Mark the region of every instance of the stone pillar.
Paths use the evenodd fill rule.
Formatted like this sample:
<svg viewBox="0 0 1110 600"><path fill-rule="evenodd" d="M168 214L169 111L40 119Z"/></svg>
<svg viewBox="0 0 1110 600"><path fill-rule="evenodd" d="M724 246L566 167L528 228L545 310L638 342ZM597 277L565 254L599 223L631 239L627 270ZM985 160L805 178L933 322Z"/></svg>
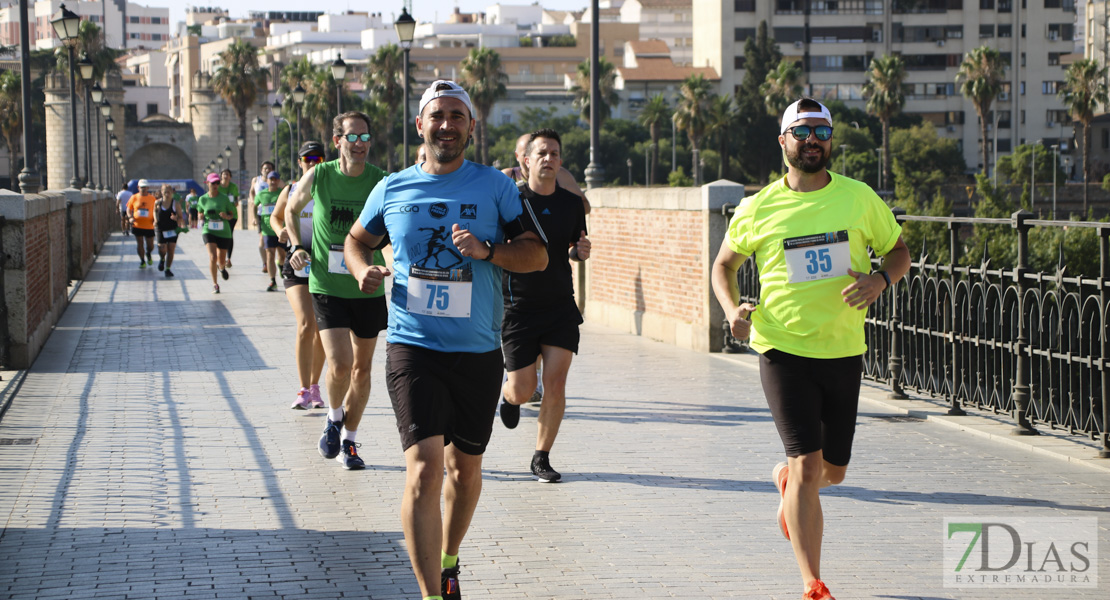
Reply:
<svg viewBox="0 0 1110 600"><path fill-rule="evenodd" d="M44 92L45 98L45 126L47 139L46 168L44 175L44 190L59 190L68 188L72 173L72 144L71 115L70 111L68 77L55 73L46 75ZM78 151L81 152L83 137L78 142Z"/></svg>
<svg viewBox="0 0 1110 600"><path fill-rule="evenodd" d="M718 180L701 187L701 194L705 236L702 241L703 245L702 254L710 259L702 264L703 280L711 283L711 269L725 235L730 217L724 210L729 206L736 206L744 198L745 190L743 185L726 180ZM709 328L705 335L709 345L708 352L720 352L723 346L723 332L719 329L725 317L711 289L704 297L704 314L708 315Z"/></svg>

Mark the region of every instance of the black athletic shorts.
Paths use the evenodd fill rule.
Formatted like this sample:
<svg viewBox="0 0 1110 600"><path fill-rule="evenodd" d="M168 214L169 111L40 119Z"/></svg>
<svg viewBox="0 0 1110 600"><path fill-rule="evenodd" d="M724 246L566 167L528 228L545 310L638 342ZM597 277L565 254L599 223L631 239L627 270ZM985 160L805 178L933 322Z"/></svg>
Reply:
<svg viewBox="0 0 1110 600"><path fill-rule="evenodd" d="M280 242L278 236L262 236L264 241L264 248L269 249L285 248L286 244Z"/></svg>
<svg viewBox="0 0 1110 600"><path fill-rule="evenodd" d="M228 250L231 246L232 237L223 237L211 234L203 234L202 239L205 244L214 243L218 249Z"/></svg>
<svg viewBox="0 0 1110 600"><path fill-rule="evenodd" d="M147 229L137 228L132 225L131 230L132 234L137 238L142 237L151 238L155 236L155 232L154 229Z"/></svg>
<svg viewBox="0 0 1110 600"><path fill-rule="evenodd" d="M530 312L519 311L505 308L502 326L502 343L505 360L505 370L511 372L527 367L535 363L541 352L541 345L554 346L567 349L577 355L580 338L579 325L584 322L576 304L568 302L567 306L546 311Z"/></svg>
<svg viewBox="0 0 1110 600"><path fill-rule="evenodd" d="M171 230L175 233L172 237L164 237L164 233L161 229L157 231L157 242L159 245L168 244L175 244L178 242L178 238L180 234L176 234L176 228L175 230Z"/></svg>
<svg viewBox="0 0 1110 600"><path fill-rule="evenodd" d="M395 414L403 451L422 440L440 435L444 436L444 444L454 444L461 452L471 455L483 455L491 436L494 417L500 397L503 358L500 348L486 353L441 352L403 344L387 344L386 363L387 388Z"/></svg>
<svg viewBox="0 0 1110 600"><path fill-rule="evenodd" d="M833 359L818 359L802 357L772 349L760 356L760 377L767 401L788 457L794 457L822 450L824 459L835 466L848 466L854 435L862 373L862 355Z"/></svg>
<svg viewBox="0 0 1110 600"><path fill-rule="evenodd" d="M188 209L188 213L190 218L190 223L195 223L199 216L198 209L194 207Z"/></svg>
<svg viewBox="0 0 1110 600"><path fill-rule="evenodd" d="M379 332L385 329L388 323L388 313L384 296L350 299L322 294L312 293L312 300L317 326L320 331L335 328L348 328L357 338L372 339L377 337Z"/></svg>
<svg viewBox="0 0 1110 600"><path fill-rule="evenodd" d="M282 265L281 272L285 288L288 289L295 286L302 285L306 285L310 282L307 277L300 277L296 275L289 263L291 255L287 255L285 260Z"/></svg>

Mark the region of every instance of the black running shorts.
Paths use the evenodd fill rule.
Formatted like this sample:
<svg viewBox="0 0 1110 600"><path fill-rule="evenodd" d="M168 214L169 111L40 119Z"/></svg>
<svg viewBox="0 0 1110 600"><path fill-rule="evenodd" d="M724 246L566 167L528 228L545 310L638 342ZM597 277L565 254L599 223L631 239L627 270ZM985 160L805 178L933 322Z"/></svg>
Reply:
<svg viewBox="0 0 1110 600"><path fill-rule="evenodd" d="M502 326L502 344L505 357L505 370L511 372L533 365L540 354L542 345L553 346L566 349L577 354L580 338L579 325L584 322L576 304L569 302L567 306L557 309L534 312L523 312L505 308Z"/></svg>
<svg viewBox="0 0 1110 600"><path fill-rule="evenodd" d="M264 241L264 248L269 249L285 248L286 244L280 242L278 236L262 236Z"/></svg>
<svg viewBox="0 0 1110 600"><path fill-rule="evenodd" d="M494 418L500 397L503 357L500 349L485 353L446 353L403 344L387 344L386 363L387 388L394 410L403 452L421 440L443 435L445 445L454 444L461 452L471 455L483 455L491 436Z"/></svg>
<svg viewBox="0 0 1110 600"><path fill-rule="evenodd" d="M176 244L178 241L178 234L171 237L164 237L164 233L162 230L158 230L157 233L157 240L156 240L159 245L170 244Z"/></svg>
<svg viewBox="0 0 1110 600"><path fill-rule="evenodd" d="M156 235L154 229L147 229L137 228L132 225L131 230L132 234L137 238L141 237L152 238Z"/></svg>
<svg viewBox="0 0 1110 600"><path fill-rule="evenodd" d="M385 329L388 323L388 313L384 296L351 299L314 293L311 298L319 331L336 328L350 329L354 336L365 339L377 338L379 332Z"/></svg>
<svg viewBox="0 0 1110 600"><path fill-rule="evenodd" d="M848 466L854 435L862 373L862 355L835 359L818 359L802 357L771 349L760 357L760 377L767 401L788 457L794 457L822 450L824 459L835 466Z"/></svg>
<svg viewBox="0 0 1110 600"><path fill-rule="evenodd" d="M298 277L290 265L289 262L290 255L286 255L286 260L282 262L281 273L285 288L288 289L295 286L302 285L308 285L309 281L307 277Z"/></svg>
<svg viewBox="0 0 1110 600"><path fill-rule="evenodd" d="M211 234L202 234L202 239L205 244L215 244L218 249L228 250L231 246L232 237L223 237Z"/></svg>

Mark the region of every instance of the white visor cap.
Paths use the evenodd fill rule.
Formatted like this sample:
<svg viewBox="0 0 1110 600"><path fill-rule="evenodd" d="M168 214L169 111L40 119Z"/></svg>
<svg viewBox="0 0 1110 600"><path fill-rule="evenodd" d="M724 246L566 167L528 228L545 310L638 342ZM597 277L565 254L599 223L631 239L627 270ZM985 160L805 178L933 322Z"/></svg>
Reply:
<svg viewBox="0 0 1110 600"><path fill-rule="evenodd" d="M790 126L795 122L802 119L811 118L819 118L827 120L831 126L832 120L830 111L822 104L817 102L821 109L819 112L799 112L799 105L803 100L799 100L790 105L785 111L782 118L780 129L780 134L785 133Z"/></svg>

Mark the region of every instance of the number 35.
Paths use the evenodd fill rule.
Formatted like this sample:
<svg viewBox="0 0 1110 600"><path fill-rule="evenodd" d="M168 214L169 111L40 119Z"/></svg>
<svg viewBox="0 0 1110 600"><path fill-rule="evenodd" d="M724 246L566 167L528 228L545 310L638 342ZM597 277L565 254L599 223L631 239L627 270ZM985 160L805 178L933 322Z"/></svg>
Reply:
<svg viewBox="0 0 1110 600"><path fill-rule="evenodd" d="M805 257L809 262L806 267L807 273L814 275L820 272L826 273L830 272L832 268L832 264L828 249L822 249L818 250L809 250L805 253Z"/></svg>

